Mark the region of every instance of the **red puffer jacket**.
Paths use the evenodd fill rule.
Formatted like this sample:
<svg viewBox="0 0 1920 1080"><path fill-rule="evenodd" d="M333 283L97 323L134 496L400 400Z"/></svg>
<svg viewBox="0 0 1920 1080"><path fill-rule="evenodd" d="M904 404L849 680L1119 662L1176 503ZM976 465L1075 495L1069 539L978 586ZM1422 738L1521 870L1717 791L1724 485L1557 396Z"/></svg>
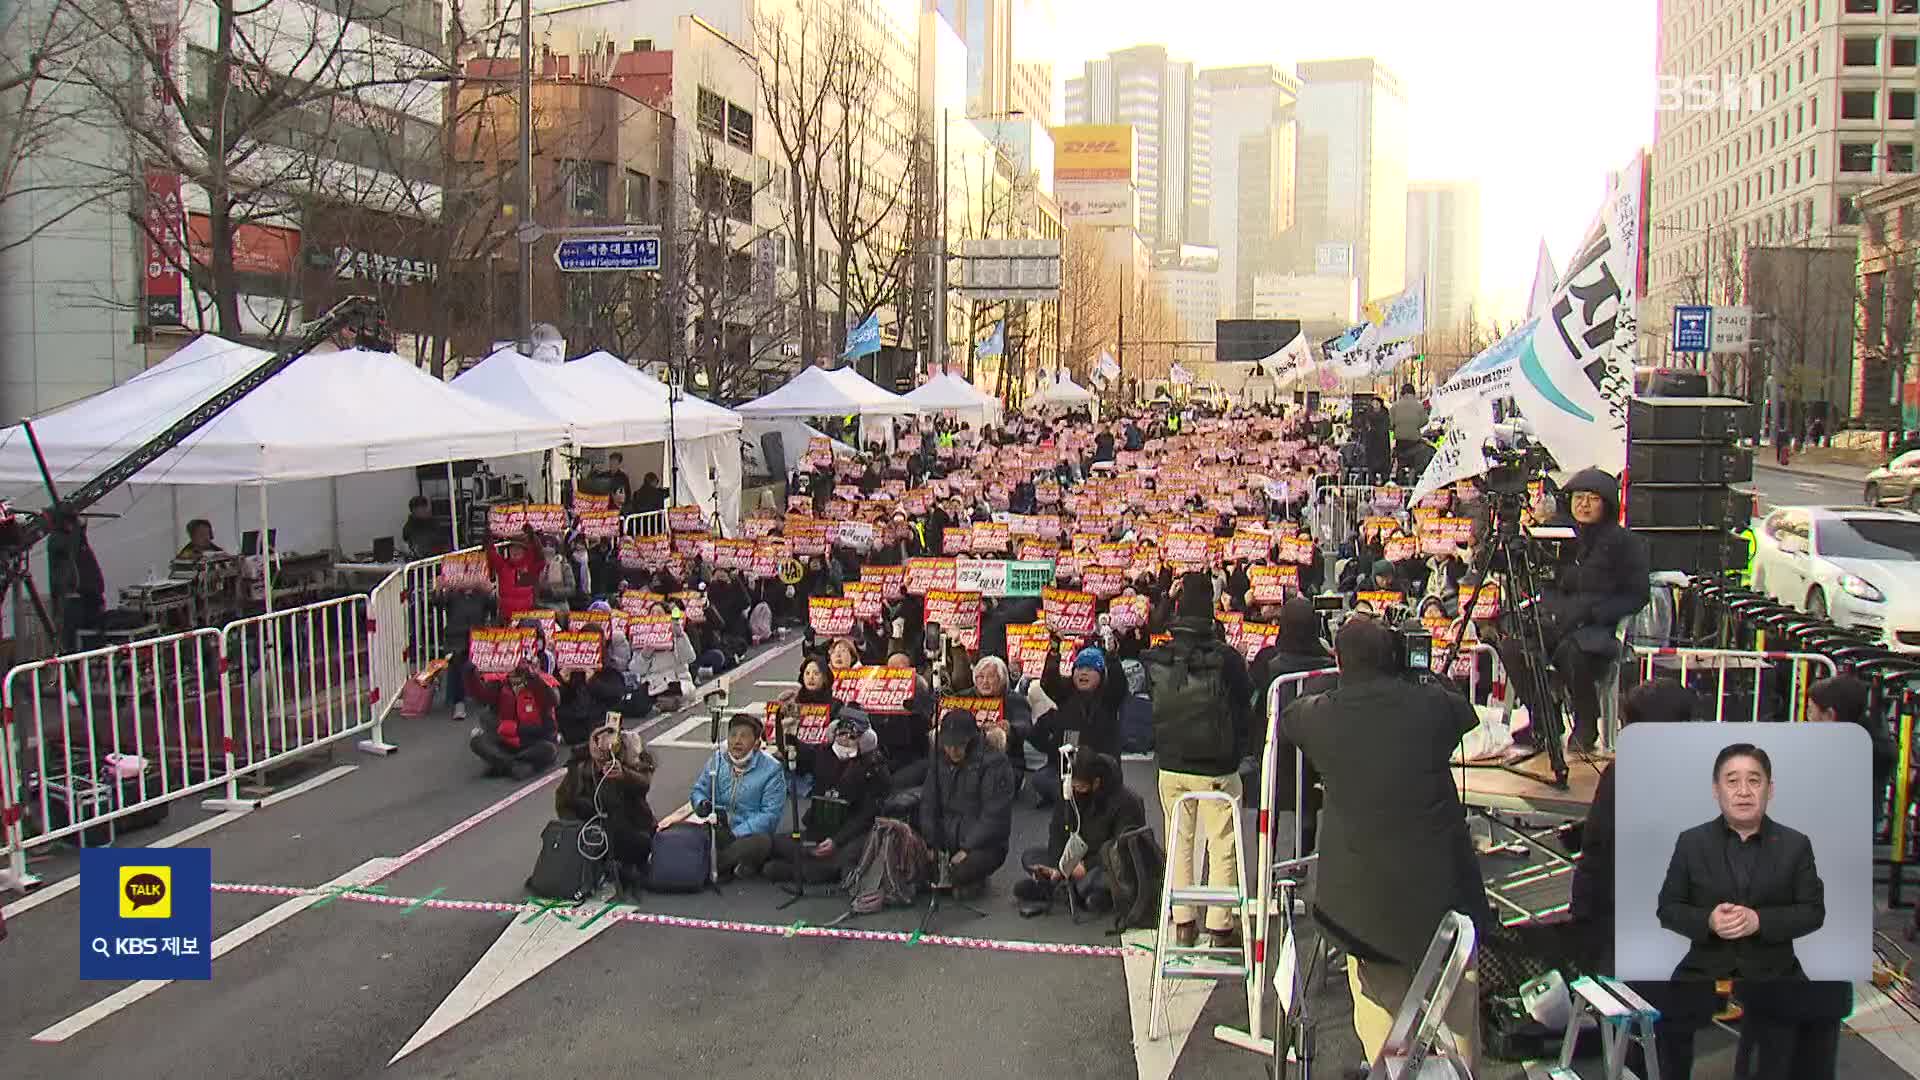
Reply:
<svg viewBox="0 0 1920 1080"><path fill-rule="evenodd" d="M488 547L487 556L490 572L498 586L500 620L508 626L520 612L534 609L536 602L536 589L546 567L545 554L539 547L517 541L511 548L512 556L502 556L496 548Z"/></svg>

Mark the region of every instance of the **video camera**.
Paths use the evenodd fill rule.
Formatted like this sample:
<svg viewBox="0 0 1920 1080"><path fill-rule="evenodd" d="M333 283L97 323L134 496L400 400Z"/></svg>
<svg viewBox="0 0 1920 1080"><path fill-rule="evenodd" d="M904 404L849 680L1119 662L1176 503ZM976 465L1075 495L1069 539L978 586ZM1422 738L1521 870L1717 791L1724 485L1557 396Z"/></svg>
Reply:
<svg viewBox="0 0 1920 1080"><path fill-rule="evenodd" d="M1492 424L1492 432L1483 444L1482 453L1489 467L1484 479L1487 490L1496 494L1525 496L1529 482L1546 476L1553 470L1555 463L1549 451L1536 439L1532 427L1522 419L1516 418L1513 422Z"/></svg>

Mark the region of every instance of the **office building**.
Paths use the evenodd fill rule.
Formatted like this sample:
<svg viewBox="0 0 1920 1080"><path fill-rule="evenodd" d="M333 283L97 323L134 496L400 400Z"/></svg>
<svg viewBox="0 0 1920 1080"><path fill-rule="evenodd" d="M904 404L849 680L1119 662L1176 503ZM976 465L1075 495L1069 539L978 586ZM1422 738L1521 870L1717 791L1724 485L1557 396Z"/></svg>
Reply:
<svg viewBox="0 0 1920 1080"><path fill-rule="evenodd" d="M1364 300L1378 299L1404 287L1408 135L1406 94L1397 77L1372 57L1306 62L1297 66L1299 93L1296 115L1303 157L1302 204L1313 214L1293 251L1300 271L1321 243L1348 244Z"/></svg>
<svg viewBox="0 0 1920 1080"><path fill-rule="evenodd" d="M1086 63L1083 75L1066 80L1065 118L1067 124L1122 124L1132 126L1137 160L1136 189L1142 238L1157 252L1176 253L1182 244L1206 238L1212 193L1205 130L1205 103L1199 97L1191 63L1171 60L1163 46L1138 46Z"/></svg>
<svg viewBox="0 0 1920 1080"><path fill-rule="evenodd" d="M1424 182L1410 185L1407 200L1406 276L1409 282L1424 282L1428 326L1438 331L1465 325L1477 294L1480 272L1481 212L1479 186L1471 182Z"/></svg>
<svg viewBox="0 0 1920 1080"><path fill-rule="evenodd" d="M1219 252L1221 291L1235 312L1250 301L1252 273L1276 268L1266 264L1253 269L1243 265L1243 246L1257 249L1255 261L1272 259L1282 233L1291 227L1293 210L1294 153L1293 110L1299 86L1295 77L1271 64L1202 70L1198 79L1206 103L1211 191L1207 237ZM1258 221L1248 218L1249 207L1258 211Z"/></svg>

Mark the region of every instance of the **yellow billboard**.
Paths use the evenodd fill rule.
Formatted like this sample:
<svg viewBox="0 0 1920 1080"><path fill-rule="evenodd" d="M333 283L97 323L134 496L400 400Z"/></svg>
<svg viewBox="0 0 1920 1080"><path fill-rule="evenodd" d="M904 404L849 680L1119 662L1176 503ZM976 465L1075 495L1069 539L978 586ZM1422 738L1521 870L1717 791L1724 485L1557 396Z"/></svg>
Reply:
<svg viewBox="0 0 1920 1080"><path fill-rule="evenodd" d="M1131 125L1065 125L1052 129L1055 145L1055 181L1117 181L1131 183L1134 178L1134 155Z"/></svg>

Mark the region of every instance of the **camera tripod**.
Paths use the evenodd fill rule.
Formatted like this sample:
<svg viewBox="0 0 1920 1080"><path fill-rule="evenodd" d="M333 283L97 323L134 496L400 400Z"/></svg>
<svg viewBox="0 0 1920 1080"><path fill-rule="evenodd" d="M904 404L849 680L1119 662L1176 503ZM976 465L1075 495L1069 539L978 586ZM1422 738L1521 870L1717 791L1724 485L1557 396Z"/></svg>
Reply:
<svg viewBox="0 0 1920 1080"><path fill-rule="evenodd" d="M929 902L921 918L918 932L921 936L927 933L935 915L942 911L942 894L948 894L952 904L965 910L980 918L988 917L986 912L959 898L951 879L952 853L946 850L936 852L933 879L929 884Z"/></svg>
<svg viewBox="0 0 1920 1080"><path fill-rule="evenodd" d="M1509 611L1521 647L1538 651L1524 676L1531 684L1528 705L1536 746L1532 751L1498 765L1500 769L1537 782L1541 778L1518 767L1545 751L1553 774L1552 787L1565 791L1569 772L1562 743L1566 725L1557 699L1552 692L1547 671L1551 656L1537 598L1522 603L1511 602L1519 597L1536 598L1541 596L1532 552L1520 529L1521 492L1490 491L1492 519L1488 538L1466 579L1477 583L1463 604L1460 619L1463 630L1481 596L1493 582L1493 572L1497 567L1507 588ZM1451 671L1464 643L1464 633L1456 633L1439 668L1439 675L1458 691Z"/></svg>
<svg viewBox="0 0 1920 1080"><path fill-rule="evenodd" d="M782 884L782 890L789 895L776 909L783 910L809 897L805 869L806 854L799 793L795 781L798 771L796 756L800 745L788 738L787 721L798 714L789 706L783 706L775 723L775 732L777 753L787 774L787 786L791 826L788 836L794 847L794 861L791 882ZM833 883L828 883L830 895Z"/></svg>

